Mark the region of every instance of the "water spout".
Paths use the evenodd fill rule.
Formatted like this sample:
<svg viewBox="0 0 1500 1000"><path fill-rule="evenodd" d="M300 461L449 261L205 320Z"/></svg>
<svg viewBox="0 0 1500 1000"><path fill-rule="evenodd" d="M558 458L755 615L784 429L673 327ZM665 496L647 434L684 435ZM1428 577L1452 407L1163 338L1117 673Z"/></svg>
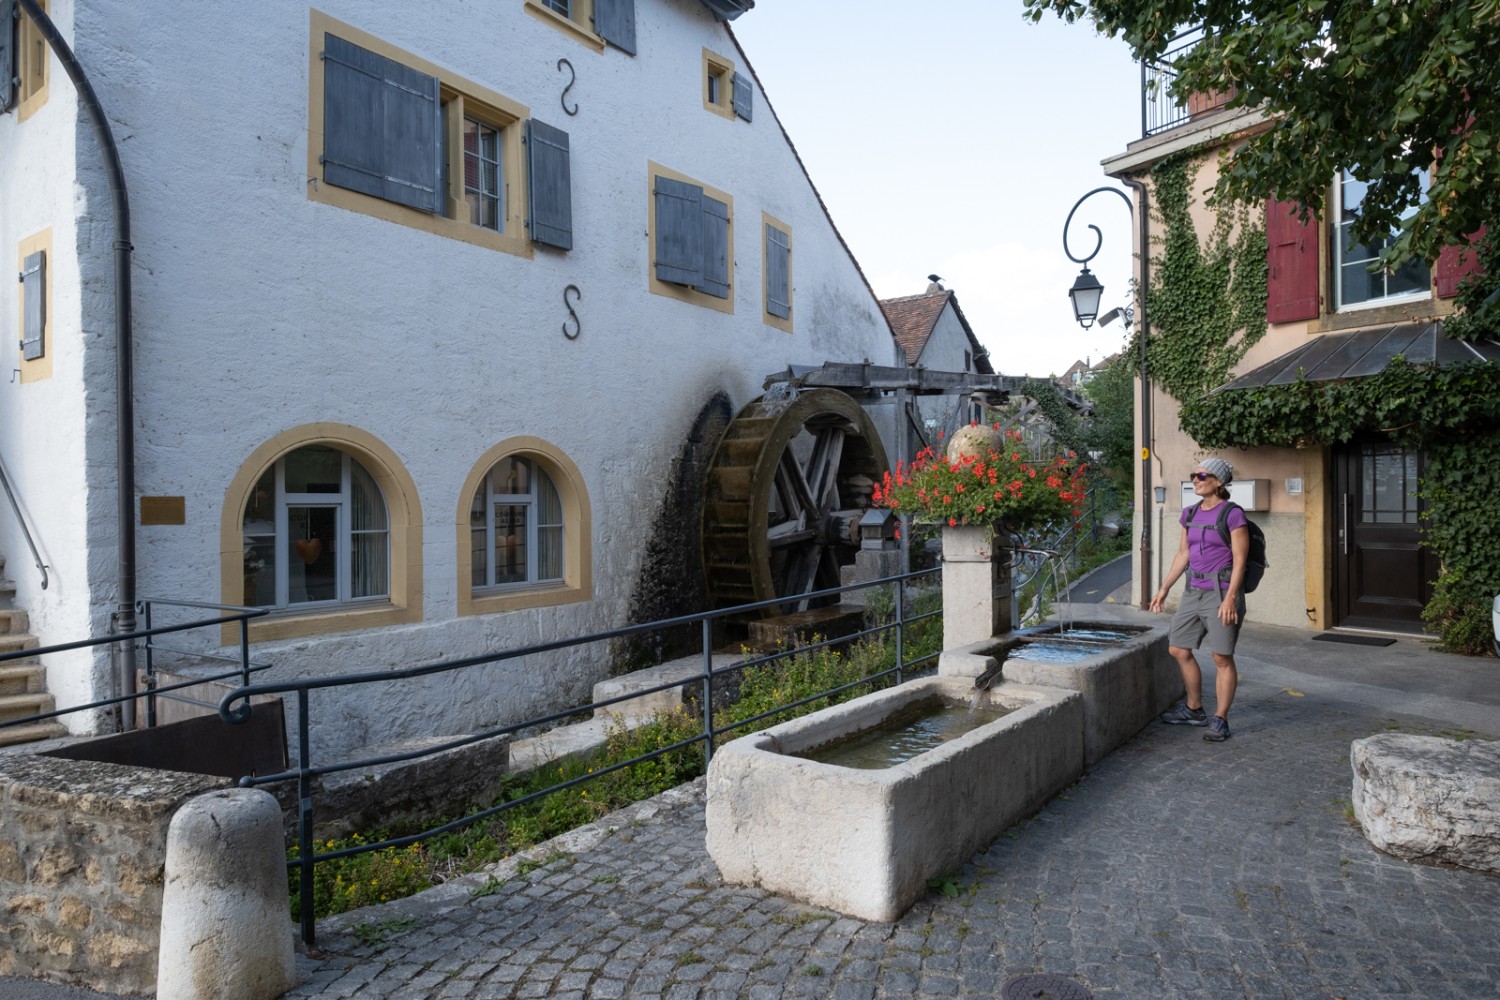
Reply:
<svg viewBox="0 0 1500 1000"><path fill-rule="evenodd" d="M1004 649L991 659L990 665L974 680L974 689L987 690L1000 677L1004 663L1009 654L1009 649Z"/></svg>

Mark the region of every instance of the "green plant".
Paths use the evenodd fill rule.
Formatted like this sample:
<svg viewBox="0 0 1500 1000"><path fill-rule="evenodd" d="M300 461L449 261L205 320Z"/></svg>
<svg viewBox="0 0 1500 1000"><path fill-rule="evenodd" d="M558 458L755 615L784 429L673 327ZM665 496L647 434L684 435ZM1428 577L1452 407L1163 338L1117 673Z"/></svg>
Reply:
<svg viewBox="0 0 1500 1000"><path fill-rule="evenodd" d="M945 875L929 879L927 884L929 888L948 898L956 898L962 893L962 886L957 877L953 875Z"/></svg>
<svg viewBox="0 0 1500 1000"><path fill-rule="evenodd" d="M363 945L372 946L384 943L391 935L403 932L416 926L417 918L409 917L393 918L374 923L360 923L351 928L351 932Z"/></svg>
<svg viewBox="0 0 1500 1000"><path fill-rule="evenodd" d="M486 878L484 882L472 888L469 893L471 898L482 898L492 895L497 892L505 885L505 881L491 875Z"/></svg>

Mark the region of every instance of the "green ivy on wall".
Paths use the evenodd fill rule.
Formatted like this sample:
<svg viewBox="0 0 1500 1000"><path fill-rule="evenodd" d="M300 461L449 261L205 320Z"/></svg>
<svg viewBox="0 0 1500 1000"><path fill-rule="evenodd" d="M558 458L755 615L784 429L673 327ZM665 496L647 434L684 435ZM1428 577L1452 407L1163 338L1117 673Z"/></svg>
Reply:
<svg viewBox="0 0 1500 1000"><path fill-rule="evenodd" d="M1047 380L1027 379L1020 387L1019 394L1031 398L1052 426L1053 437L1062 447L1079 455L1084 455L1088 450L1079 418L1064 402L1055 384Z"/></svg>
<svg viewBox="0 0 1500 1000"><path fill-rule="evenodd" d="M1146 300L1150 326L1147 344L1147 362L1152 379L1179 402L1186 402L1227 381L1231 369L1266 332L1266 239L1263 225L1244 208L1219 210L1209 235L1200 243L1191 217L1192 189L1201 160L1193 152L1165 160L1152 170L1155 206L1153 214L1162 231L1153 241L1161 253L1153 258ZM1138 341L1126 351L1132 357L1139 353Z"/></svg>

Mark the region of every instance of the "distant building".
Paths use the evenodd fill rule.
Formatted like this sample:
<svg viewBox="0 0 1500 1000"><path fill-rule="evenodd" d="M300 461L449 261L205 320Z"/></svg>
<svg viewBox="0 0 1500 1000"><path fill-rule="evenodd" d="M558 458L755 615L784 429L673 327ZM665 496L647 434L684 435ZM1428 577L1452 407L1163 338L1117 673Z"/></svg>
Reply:
<svg viewBox="0 0 1500 1000"><path fill-rule="evenodd" d="M960 308L955 292L944 289L934 277L925 293L881 300L880 305L888 320L908 366L943 371L995 374L986 349L981 345ZM956 427L984 418L982 406L968 397L957 395L918 396L914 404L921 418L923 435L930 442L935 441L939 432L950 435Z"/></svg>

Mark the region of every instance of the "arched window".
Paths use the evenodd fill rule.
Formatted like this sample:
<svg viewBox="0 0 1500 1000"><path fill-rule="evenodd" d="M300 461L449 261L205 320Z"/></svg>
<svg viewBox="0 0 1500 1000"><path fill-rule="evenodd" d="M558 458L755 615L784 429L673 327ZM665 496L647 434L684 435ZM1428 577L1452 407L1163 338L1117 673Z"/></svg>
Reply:
<svg viewBox="0 0 1500 1000"><path fill-rule="evenodd" d="M327 445L308 445L287 453L263 472L247 499L243 516L243 602L248 606L303 609L388 599L390 595L390 525L385 500L373 476L353 456Z"/></svg>
<svg viewBox="0 0 1500 1000"><path fill-rule="evenodd" d="M463 485L457 508L457 602L459 615L483 614L585 601L592 597L590 504L580 471L564 452L543 439L519 435L496 444L477 461Z"/></svg>
<svg viewBox="0 0 1500 1000"><path fill-rule="evenodd" d="M473 496L470 510L471 578L474 589L534 584L560 583L564 576L565 526L561 499L551 478L541 466L525 458L510 455L493 466Z"/></svg>

